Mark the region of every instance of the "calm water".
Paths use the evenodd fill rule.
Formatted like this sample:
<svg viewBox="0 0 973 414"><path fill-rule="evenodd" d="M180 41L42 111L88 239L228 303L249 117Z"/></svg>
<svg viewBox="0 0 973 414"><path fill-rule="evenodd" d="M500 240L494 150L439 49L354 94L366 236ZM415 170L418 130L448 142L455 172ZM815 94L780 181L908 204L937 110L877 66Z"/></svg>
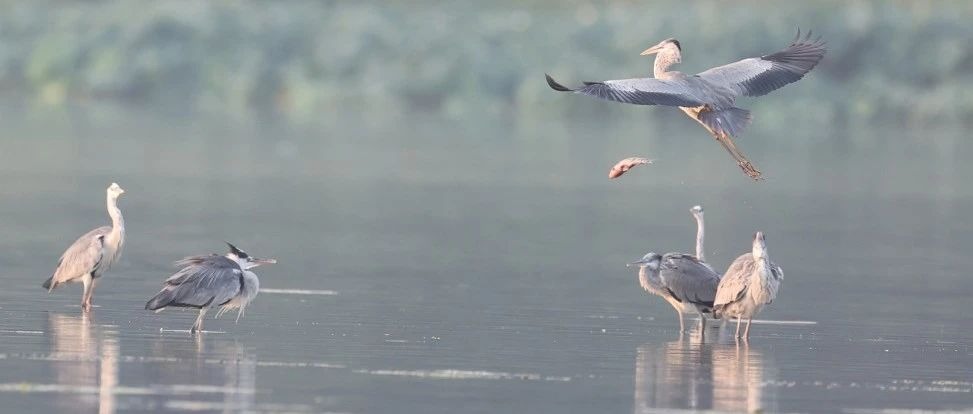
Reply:
<svg viewBox="0 0 973 414"><path fill-rule="evenodd" d="M910 408L973 409L973 335L969 330L971 207L972 144L957 130L834 131L797 123L787 130L769 130L758 121L740 144L769 179L757 184L744 177L721 149L686 119L639 117L607 127L601 122L558 119L442 119L426 115L377 121L359 113L325 117L317 127L269 127L245 121L165 119L110 109L69 112L19 112L8 108L0 116L0 265L0 407L6 412L238 411L263 412L648 412L689 410L795 412L865 412ZM709 260L719 269L747 250L754 230L766 231L771 257L787 271L780 297L759 318L770 321L805 321L809 324L755 323L749 346L738 345L714 328L702 342L697 335L678 336L675 314L667 304L642 292L626 263L650 251L691 250L695 228L688 209L696 203L707 208ZM262 292L238 325L232 317L206 321L210 333L196 340L185 333L195 315L177 310L154 314L141 309L172 270L170 262L188 254L222 251L226 239L255 254L280 260L258 271L264 288L314 290L316 294ZM120 202L129 231L123 260L102 280L90 319L79 316L80 287L72 284L49 295L40 288L63 249L81 233L106 221L103 190L113 180L128 190ZM606 171L617 160L634 154L659 160L610 182Z"/></svg>

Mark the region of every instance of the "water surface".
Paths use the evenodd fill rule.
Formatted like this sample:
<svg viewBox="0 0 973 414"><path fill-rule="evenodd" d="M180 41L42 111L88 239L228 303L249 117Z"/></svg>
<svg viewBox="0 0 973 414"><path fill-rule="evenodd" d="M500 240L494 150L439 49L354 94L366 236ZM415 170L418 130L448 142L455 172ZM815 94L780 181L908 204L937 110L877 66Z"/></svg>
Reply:
<svg viewBox="0 0 973 414"><path fill-rule="evenodd" d="M790 130L768 130L757 122L740 144L768 178L757 184L744 177L721 148L688 121L641 118L617 125L569 119L447 118L416 113L404 119L373 119L364 114L325 115L320 126L276 126L243 120L166 118L131 110L19 111L7 108L0 145L0 259L4 289L0 290L0 405L11 412L251 411L256 412L649 412L678 410L817 412L973 408L973 335L964 327L968 319L970 220L970 143L952 130L824 131L797 124ZM781 295L759 318L770 321L808 321L814 324L755 324L750 344L736 344L725 330L679 336L674 312L667 304L642 292L626 263L650 251L691 250L695 228L688 209L696 203L707 208L709 260L719 269L747 250L754 230L766 231L771 257L786 270ZM195 315L177 310L155 314L141 310L182 255L222 251L226 239L255 255L278 258L279 264L258 269L264 291L237 325L231 317L206 321L208 333L197 339L185 334ZM114 180L128 190L120 202L129 233L123 258L98 287L91 317L79 314L80 286L68 286L49 295L40 288L63 249L81 233L106 221L103 189ZM609 182L606 171L620 158L638 155L658 160ZM875 148L876 135L889 143Z"/></svg>

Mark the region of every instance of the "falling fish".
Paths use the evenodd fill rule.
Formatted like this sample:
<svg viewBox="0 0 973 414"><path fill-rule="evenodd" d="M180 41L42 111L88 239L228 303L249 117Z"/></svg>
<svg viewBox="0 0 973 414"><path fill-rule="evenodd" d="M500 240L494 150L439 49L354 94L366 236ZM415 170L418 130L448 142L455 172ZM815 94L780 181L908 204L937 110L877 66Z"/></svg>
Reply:
<svg viewBox="0 0 973 414"><path fill-rule="evenodd" d="M631 157L622 160L615 164L611 169L609 173L609 178L612 179L619 177L632 168L638 165L647 164L653 163L653 160L648 159L639 157Z"/></svg>

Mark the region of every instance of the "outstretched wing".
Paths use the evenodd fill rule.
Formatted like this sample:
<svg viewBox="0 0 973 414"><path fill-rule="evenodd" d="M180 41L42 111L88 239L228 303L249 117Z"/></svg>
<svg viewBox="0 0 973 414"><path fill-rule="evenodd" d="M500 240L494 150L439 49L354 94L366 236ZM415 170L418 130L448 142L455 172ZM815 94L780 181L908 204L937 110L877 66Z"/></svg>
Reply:
<svg viewBox="0 0 973 414"><path fill-rule="evenodd" d="M573 89L561 85L549 75L545 75L549 86L556 91L573 92L617 102L640 105L654 105L695 107L704 104L683 81L650 78L642 78L593 82L584 82L583 86Z"/></svg>
<svg viewBox="0 0 973 414"><path fill-rule="evenodd" d="M825 44L819 38L812 40L810 30L803 39L799 30L797 36L787 48L772 54L759 57L744 59L737 62L709 69L696 75L707 81L727 88L740 95L756 97L764 95L772 91L799 80L819 63L826 51Z"/></svg>
<svg viewBox="0 0 973 414"><path fill-rule="evenodd" d="M104 226L95 229L81 236L62 254L57 267L51 279L55 285L69 281L80 277L97 269L102 259L103 253L104 237L111 231L111 227Z"/></svg>
<svg viewBox="0 0 973 414"><path fill-rule="evenodd" d="M755 269L756 264L751 253L747 253L738 257L730 266L721 279L718 287L714 301L714 306L717 310L721 307L741 299L746 293L749 286L749 277Z"/></svg>
<svg viewBox="0 0 973 414"><path fill-rule="evenodd" d="M695 256L677 253L669 253L663 256L660 266L660 278L664 287L680 301L689 302L701 307L711 308L713 303L720 280L719 276L706 265L698 260Z"/></svg>
<svg viewBox="0 0 973 414"><path fill-rule="evenodd" d="M146 305L146 309L154 310L169 306L180 307L194 307L198 308L222 305L241 292L243 281L243 271L236 262L221 256L213 255L211 256L198 256L185 258L176 264L186 266L167 279L161 292L151 299Z"/></svg>

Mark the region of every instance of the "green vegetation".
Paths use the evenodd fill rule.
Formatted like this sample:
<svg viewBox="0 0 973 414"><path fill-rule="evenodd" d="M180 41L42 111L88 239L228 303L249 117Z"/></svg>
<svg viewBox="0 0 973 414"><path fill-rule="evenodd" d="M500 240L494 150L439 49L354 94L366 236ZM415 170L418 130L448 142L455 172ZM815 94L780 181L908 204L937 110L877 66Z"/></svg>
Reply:
<svg viewBox="0 0 973 414"><path fill-rule="evenodd" d="M565 81L640 76L650 72L650 63L637 52L667 36L680 38L685 50L684 71L691 72L784 47L798 26L820 33L829 41L829 55L801 86L778 92L785 97L744 103L770 123L787 124L787 112L830 124L968 122L973 112L973 4L966 2L720 2L562 2L550 1L482 3L395 2L391 5L350 1L306 2L213 1L209 2L63 2L8 2L0 5L0 88L6 95L52 106L95 100L234 114L269 111L299 121L315 120L323 111L346 110L405 112L417 109L450 115L566 111L573 116L591 116L592 106L580 99L554 99L542 78L546 71ZM598 105L596 116L629 110L618 105Z"/></svg>

